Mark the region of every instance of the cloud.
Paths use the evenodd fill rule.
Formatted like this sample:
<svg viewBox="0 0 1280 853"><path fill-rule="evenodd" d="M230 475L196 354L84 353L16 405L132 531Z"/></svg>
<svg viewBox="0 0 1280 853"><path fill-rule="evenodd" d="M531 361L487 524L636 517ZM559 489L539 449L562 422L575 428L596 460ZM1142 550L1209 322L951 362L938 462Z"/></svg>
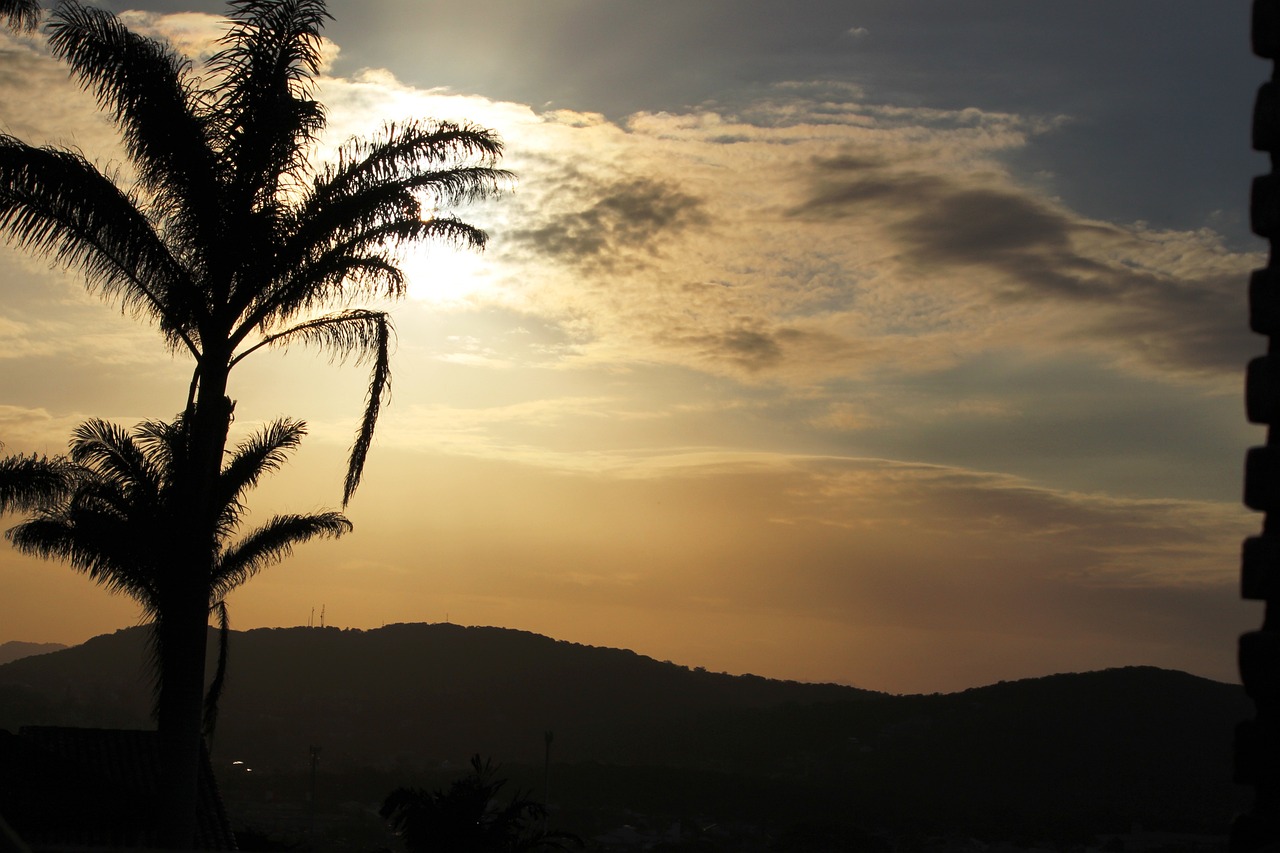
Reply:
<svg viewBox="0 0 1280 853"><path fill-rule="evenodd" d="M820 330L809 330L789 325L742 319L737 325L715 332L707 332L692 324L681 324L655 332L655 342L664 348L674 346L694 354L697 360L693 363L713 372L723 371L726 365L737 371L744 371L749 375L776 374L780 371L802 374L819 366L824 362L838 361L853 348L847 341Z"/></svg>
<svg viewBox="0 0 1280 853"><path fill-rule="evenodd" d="M220 49L219 41L226 34L228 22L226 18L219 15L196 12L165 13L137 10L126 10L118 13L119 20L132 31L148 37L165 41L179 53L198 62L204 62Z"/></svg>
<svg viewBox="0 0 1280 853"><path fill-rule="evenodd" d="M510 240L552 260L579 266L594 266L609 271L624 263L643 263L643 256L657 254L662 243L671 240L691 228L706 224L702 201L661 180L650 178L635 178L578 188L575 194L585 198L568 211L552 215L544 224L532 229L517 229L510 234Z"/></svg>
<svg viewBox="0 0 1280 853"><path fill-rule="evenodd" d="M1034 186L1019 183L1002 160L1060 125L1060 118L865 103L856 87L814 82L782 85L730 114L707 109L634 115L619 124L596 114L550 111L414 89L382 71L324 82L336 130L356 132L373 115L473 115L501 131L522 183L514 196L468 213L494 234L485 289L468 291L467 305L496 306L540 317L577 342L559 353L564 365L659 363L685 366L750 382L818 383L881 371L928 372L948 368L975 346L1038 354L1086 351L1118 368L1174 377L1209 377L1235 370L1246 348L1237 330L1243 292L1234 282L1255 260L1226 250L1210 232L1176 232L1086 219Z"/></svg>
<svg viewBox="0 0 1280 853"><path fill-rule="evenodd" d="M995 311L1022 300L1059 302L1061 331L1050 336L1024 336L1025 341L1085 340L1131 366L1177 373L1209 373L1238 370L1249 350L1249 340L1240 333L1244 291L1239 282L1256 258L1229 253L1212 233L1155 232L1141 224L1125 225L1088 220L997 173L961 174L945 170L923 172L910 163L906 168L858 153L817 160L810 168L810 188L803 201L788 210L788 216L816 224L861 223L874 216L882 221L879 231L901 272L916 279L959 280L964 293L986 300Z"/></svg>
<svg viewBox="0 0 1280 853"><path fill-rule="evenodd" d="M33 452L26 448L42 447L41 453L61 453L65 447L72 431L83 419L71 417L55 418L46 409L40 408L31 409L9 405L0 405L0 437L5 442L7 452Z"/></svg>
<svg viewBox="0 0 1280 853"><path fill-rule="evenodd" d="M99 113L93 96L83 91L69 76L65 67L50 56L41 36L19 36L6 30L0 33L0 117L4 132L35 144L51 144L79 149L96 162L120 168L124 161L122 147L109 121ZM34 92L42 93L40 97L31 97Z"/></svg>
<svg viewBox="0 0 1280 853"><path fill-rule="evenodd" d="M1092 358L1109 369L1176 382L1191 379L1219 394L1253 347L1241 330L1242 275L1257 259L1226 250L1212 232L1178 232L1087 219L1015 176L1001 158L1034 145L1056 120L973 109L952 110L867 103L860 88L838 81L797 81L778 85L734 111L700 108L674 113L640 113L620 122L569 110L538 112L528 106L411 87L382 69L322 80L333 132L325 150L347 134L371 131L387 116L470 116L501 131L522 184L515 195L463 214L493 232L483 285L467 290L467 299L437 308L465 326L465 311L488 312L512 325L540 329L537 341L524 342L495 329L445 334L421 349L432 357L486 369L632 370L653 364L775 390L782 400L816 396L838 404L851 383L939 376L993 352L1013 359ZM208 21L157 18L156 28L199 33ZM933 412L952 404L945 389L934 389ZM36 343L7 334L19 351ZM31 321L11 312L10 324Z"/></svg>
<svg viewBox="0 0 1280 853"><path fill-rule="evenodd" d="M894 227L895 233L912 247L914 256L924 264L973 263L1017 264L1018 257L1033 251L1057 253L1056 260L1068 260L1070 224L1067 219L1025 195L983 188L979 189L956 189L932 199L933 203L912 212L906 221ZM1086 270L1098 268L1080 259L1069 259Z"/></svg>
<svg viewBox="0 0 1280 853"><path fill-rule="evenodd" d="M822 174L814 183L812 194L787 213L793 217L833 221L849 218L863 214L867 205L885 204L898 208L922 205L945 190L949 184L944 176L915 173L895 174L875 174L884 161L864 156L845 155L817 164L817 168Z"/></svg>
<svg viewBox="0 0 1280 853"><path fill-rule="evenodd" d="M131 31L167 42L179 53L198 62L207 60L223 47L222 40L228 29L228 19L224 16L198 12L163 12L135 10L125 10L118 13L118 17ZM319 47L319 64L321 73L330 71L340 55L340 47L329 38L321 37Z"/></svg>
<svg viewBox="0 0 1280 853"><path fill-rule="evenodd" d="M737 329L729 332L715 341L715 350L726 353L729 357L739 361L751 369L770 365L781 359L782 355L779 339L795 332L783 329L777 334L768 334L748 329Z"/></svg>

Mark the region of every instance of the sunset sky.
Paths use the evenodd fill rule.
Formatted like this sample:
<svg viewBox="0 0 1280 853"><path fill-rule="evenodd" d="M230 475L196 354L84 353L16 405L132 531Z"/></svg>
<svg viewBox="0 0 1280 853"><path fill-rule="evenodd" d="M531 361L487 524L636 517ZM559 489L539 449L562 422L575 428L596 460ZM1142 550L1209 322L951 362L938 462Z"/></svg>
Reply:
<svg viewBox="0 0 1280 853"><path fill-rule="evenodd" d="M356 531L340 541L309 544L229 599L235 628L319 623L360 629L408 620L506 626L717 670L906 692L944 691L1055 672L1147 663L1234 681L1235 635L1260 623L1260 607L1237 600L1239 541L1260 525L1239 503L1243 451L1265 435L1243 419L1243 365L1265 345L1247 330L1244 286L1264 247L1246 228L1248 180L1269 167L1248 145L1251 99L1270 68L1249 54L1247 5L1176 1L905 0L331 0L327 71L316 92L329 111L328 147L402 117L466 118L501 132L519 185L497 201L458 212L492 234L488 251L472 257L436 247L406 258L412 295L397 304L393 393L350 516ZM183 405L191 364L167 351L155 329L86 293L76 275L0 246L0 437L8 451L61 453L74 426L92 416L127 424L173 416ZM231 375L239 435L280 414L306 419L311 431L293 462L251 496L257 514L335 507L368 375L297 349L256 355ZM28 141L69 144L128 179L114 131L34 36L0 40L0 128ZM138 622L138 608L60 565L22 557L0 549L0 639L73 643ZM197 57L220 32L220 2L103 3Z"/></svg>

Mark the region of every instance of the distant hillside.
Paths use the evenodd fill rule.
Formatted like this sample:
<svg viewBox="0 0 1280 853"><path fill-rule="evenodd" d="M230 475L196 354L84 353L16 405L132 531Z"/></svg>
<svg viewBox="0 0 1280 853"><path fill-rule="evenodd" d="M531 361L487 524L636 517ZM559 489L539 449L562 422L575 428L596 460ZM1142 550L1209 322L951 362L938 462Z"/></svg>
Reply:
<svg viewBox="0 0 1280 853"><path fill-rule="evenodd" d="M321 745L326 771L381 770L403 778L446 761L458 767L475 751L513 766L540 766L546 731L553 731L559 788L583 802L614 796L676 814L693 798L708 813L783 811L796 820L816 814L852 815L872 826L895 825L1000 838L1022 825L1062 837L1126 831L1134 820L1152 828L1221 833L1245 794L1231 783L1231 728L1251 713L1242 689L1176 672L1138 667L1010 682L947 695L892 696L835 685L806 684L692 670L621 650L584 646L508 629L409 624L368 631L297 628L234 633L229 681L214 747L215 761L245 760L261 772L302 771L311 745ZM0 666L0 729L35 723L125 726L146 724L150 698L145 666L145 630L133 629L93 639L81 646Z"/></svg>
<svg viewBox="0 0 1280 853"><path fill-rule="evenodd" d="M322 743L333 760L377 763L399 756L414 760L463 760L476 750L521 760L541 756L545 730L554 729L568 757L626 760L679 758L670 733L701 717L713 718L726 712L796 703L843 701L879 695L839 685L816 685L696 671L621 650L584 646L510 629L465 627L449 624L400 624L369 631L311 628L261 629L232 633L230 675L221 714L218 746L233 745L262 765L293 762L312 743ZM18 725L33 715L51 714L73 724L91 724L96 715L145 724L149 698L145 672L146 630L128 628L38 660L20 660L0 667L0 727ZM28 710L15 714L15 702Z"/></svg>
<svg viewBox="0 0 1280 853"><path fill-rule="evenodd" d="M64 644L52 643L33 643L17 641L10 641L0 644L0 665L26 657L48 653L68 648Z"/></svg>

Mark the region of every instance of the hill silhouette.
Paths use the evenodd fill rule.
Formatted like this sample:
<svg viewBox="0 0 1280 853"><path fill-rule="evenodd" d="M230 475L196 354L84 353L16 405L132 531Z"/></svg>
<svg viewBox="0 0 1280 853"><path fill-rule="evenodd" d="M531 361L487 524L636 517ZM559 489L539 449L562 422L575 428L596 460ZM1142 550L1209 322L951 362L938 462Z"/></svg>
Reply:
<svg viewBox="0 0 1280 853"><path fill-rule="evenodd" d="M302 772L312 745L322 745L325 772L374 774L370 798L444 763L460 768L472 753L494 756L515 770L541 767L546 731L553 731L558 792L585 807L618 806L674 815L696 803L706 813L742 820L768 812L790 822L835 815L862 825L992 838L1089 838L1100 832L1125 832L1136 821L1149 828L1220 834L1243 803L1244 790L1231 784L1232 726L1252 714L1242 689L1173 671L1136 667L1008 682L946 695L895 696L831 684L807 684L693 670L626 651L573 644L516 630L437 624L401 624L368 631L315 628L261 629L232 633L230 676L213 750L216 763L245 760L260 774ZM0 729L30 724L146 726L149 703L145 629L126 629L68 649L0 665Z"/></svg>
<svg viewBox="0 0 1280 853"><path fill-rule="evenodd" d="M0 664L6 663L26 657L53 652L67 648L65 644L51 643L34 643L18 641L8 641L0 645Z"/></svg>
<svg viewBox="0 0 1280 853"><path fill-rule="evenodd" d="M384 762L397 756L417 761L464 760L475 750L520 759L541 759L545 730L556 730L568 758L619 761L680 758L681 753L662 744L671 733L703 717L713 718L727 711L772 707L791 702L845 701L879 694L833 684L809 684L691 670L623 650L585 646L509 629L419 623L393 625L370 631L311 628L258 629L232 633L230 675L219 726L219 745L230 744L262 766L291 763L313 742L323 742L329 760L355 764ZM17 700L58 704L59 724L97 724L95 714L145 725L149 698L144 672L147 632L139 627L105 635L38 661L22 660L0 667L0 726L20 723L10 709Z"/></svg>

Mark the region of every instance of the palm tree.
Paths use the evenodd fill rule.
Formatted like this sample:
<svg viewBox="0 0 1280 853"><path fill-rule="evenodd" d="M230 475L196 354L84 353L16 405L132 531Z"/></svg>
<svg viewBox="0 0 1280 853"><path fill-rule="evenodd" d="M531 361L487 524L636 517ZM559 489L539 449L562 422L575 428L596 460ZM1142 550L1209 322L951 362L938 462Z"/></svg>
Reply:
<svg viewBox="0 0 1280 853"><path fill-rule="evenodd" d="M385 311L349 307L326 313L324 308L367 297L401 297L407 286L395 252L402 245L433 238L482 249L486 234L452 216L433 211L494 195L511 176L494 166L502 147L494 133L469 124L415 120L386 125L375 138L348 142L328 166L313 167L310 156L325 125L324 109L310 95L320 64L320 31L328 16L323 0L231 0L223 45L200 72L163 43L135 34L105 10L65 1L54 10L48 27L50 47L116 122L137 180L122 188L74 149L34 146L0 134L0 230L16 245L81 270L89 287L113 302L156 323L169 346L194 361L183 417L185 445L173 453L171 560L174 587L164 602L166 672L158 701L170 813L175 823L164 844L188 845L193 831L208 607L220 533L216 488L234 404L227 394L232 368L261 348L309 345L372 367L364 409L350 452L343 492L344 506L359 484L377 418L389 390L393 324Z"/></svg>
<svg viewBox="0 0 1280 853"><path fill-rule="evenodd" d="M168 600L183 588L174 558L176 521L174 517L175 465L185 445L185 423L180 417L175 423L145 422L129 432L102 420L89 421L75 430L67 459L15 457L0 460L0 473L14 467L26 473L27 482L50 485L42 489L33 484L21 490L22 505L33 515L5 534L20 552L63 560L112 592L127 594L138 602L152 622L157 693L173 675L166 647L172 640ZM219 514L218 542L207 591L208 609L217 614L220 630L218 665L205 701L205 733L211 735L225 677L229 623L225 597L264 568L287 557L295 545L317 537L338 537L352 529L349 521L339 512L277 515L233 543L231 539L243 521L245 494L267 473L278 469L306 432L303 422L283 419L270 424L238 445L223 467L216 485ZM0 501L6 496L0 475Z"/></svg>

